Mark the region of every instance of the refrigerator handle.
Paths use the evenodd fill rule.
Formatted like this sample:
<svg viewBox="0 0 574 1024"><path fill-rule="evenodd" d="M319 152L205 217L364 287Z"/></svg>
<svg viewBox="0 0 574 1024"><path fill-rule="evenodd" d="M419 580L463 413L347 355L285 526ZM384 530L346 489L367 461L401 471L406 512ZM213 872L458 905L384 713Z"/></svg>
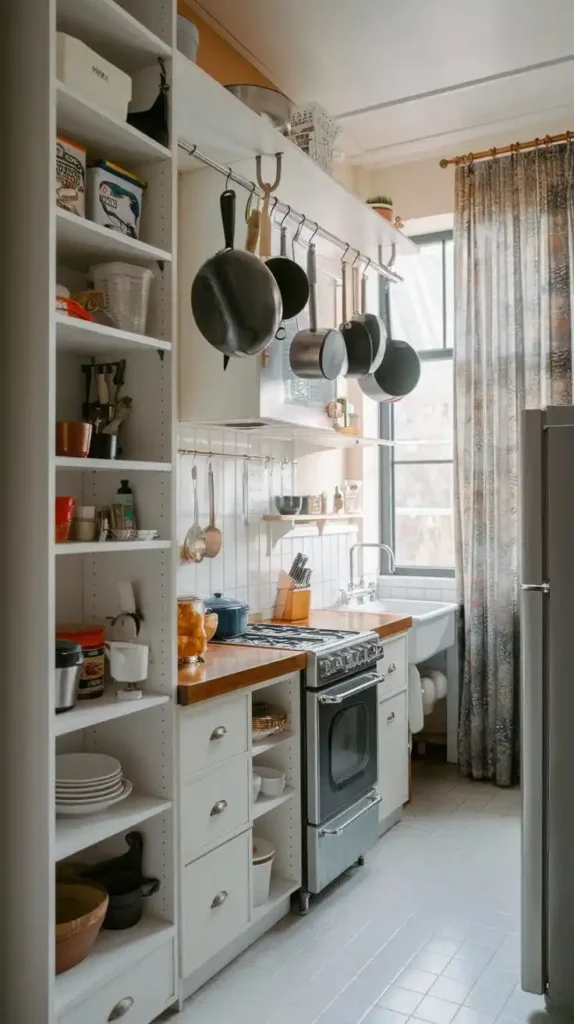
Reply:
<svg viewBox="0 0 574 1024"><path fill-rule="evenodd" d="M522 585L521 651L521 734L522 836L522 874L521 977L523 990L543 995L546 987L546 903L545 882L546 866L544 853L546 834L545 807L546 758L545 741L545 694L544 624L545 606L548 584Z"/></svg>

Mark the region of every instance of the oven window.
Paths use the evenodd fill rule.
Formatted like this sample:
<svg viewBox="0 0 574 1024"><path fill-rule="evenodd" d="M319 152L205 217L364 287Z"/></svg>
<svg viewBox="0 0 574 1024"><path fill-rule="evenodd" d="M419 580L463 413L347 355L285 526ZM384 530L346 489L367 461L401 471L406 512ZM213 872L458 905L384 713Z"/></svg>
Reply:
<svg viewBox="0 0 574 1024"><path fill-rule="evenodd" d="M366 705L358 702L338 712L332 719L330 730L330 742L329 744L331 781L338 786L343 786L363 771L368 761L368 715Z"/></svg>

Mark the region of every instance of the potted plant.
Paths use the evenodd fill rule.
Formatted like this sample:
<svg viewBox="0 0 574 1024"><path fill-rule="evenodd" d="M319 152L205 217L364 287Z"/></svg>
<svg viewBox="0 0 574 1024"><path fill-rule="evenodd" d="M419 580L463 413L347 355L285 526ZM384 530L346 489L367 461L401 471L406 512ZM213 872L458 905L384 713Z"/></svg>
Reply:
<svg viewBox="0 0 574 1024"><path fill-rule="evenodd" d="M393 199L386 195L377 195L367 199L367 204L373 208L380 215L390 222L393 222Z"/></svg>

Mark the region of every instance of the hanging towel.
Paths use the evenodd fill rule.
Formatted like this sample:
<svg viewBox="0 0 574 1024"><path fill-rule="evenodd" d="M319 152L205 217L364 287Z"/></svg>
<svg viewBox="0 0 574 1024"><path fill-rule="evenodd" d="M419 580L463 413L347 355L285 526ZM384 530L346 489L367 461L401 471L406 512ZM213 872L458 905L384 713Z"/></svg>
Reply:
<svg viewBox="0 0 574 1024"><path fill-rule="evenodd" d="M421 731L424 724L423 699L420 674L415 664L409 664L408 669L408 716L410 732L413 734Z"/></svg>
<svg viewBox="0 0 574 1024"><path fill-rule="evenodd" d="M421 679L422 700L424 717L425 716L429 715L432 711L436 702L434 681L430 677L425 675Z"/></svg>
<svg viewBox="0 0 574 1024"><path fill-rule="evenodd" d="M435 690L435 700L443 699L447 695L448 683L447 678L444 673L436 669L425 669L424 675L432 680Z"/></svg>

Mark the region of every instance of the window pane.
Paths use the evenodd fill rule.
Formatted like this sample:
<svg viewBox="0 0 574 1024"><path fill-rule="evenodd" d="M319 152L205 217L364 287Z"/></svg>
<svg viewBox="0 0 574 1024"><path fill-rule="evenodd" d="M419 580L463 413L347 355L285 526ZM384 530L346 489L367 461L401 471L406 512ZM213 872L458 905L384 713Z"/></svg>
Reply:
<svg viewBox="0 0 574 1024"><path fill-rule="evenodd" d="M454 244L452 239L445 242L445 318L446 340L446 348L454 348Z"/></svg>
<svg viewBox="0 0 574 1024"><path fill-rule="evenodd" d="M414 391L399 402L393 403L394 431L395 446L392 457L399 462L452 458L453 418L453 366L452 359L422 360L420 381Z"/></svg>
<svg viewBox="0 0 574 1024"><path fill-rule="evenodd" d="M442 242L421 245L419 254L397 259L396 269L404 281L392 285L390 299L392 336L409 342L415 349L442 348L444 344L443 325L442 254Z"/></svg>
<svg viewBox="0 0 574 1024"><path fill-rule="evenodd" d="M453 507L453 465L424 464L395 465L395 551L397 564L407 566L452 566L454 562Z"/></svg>

